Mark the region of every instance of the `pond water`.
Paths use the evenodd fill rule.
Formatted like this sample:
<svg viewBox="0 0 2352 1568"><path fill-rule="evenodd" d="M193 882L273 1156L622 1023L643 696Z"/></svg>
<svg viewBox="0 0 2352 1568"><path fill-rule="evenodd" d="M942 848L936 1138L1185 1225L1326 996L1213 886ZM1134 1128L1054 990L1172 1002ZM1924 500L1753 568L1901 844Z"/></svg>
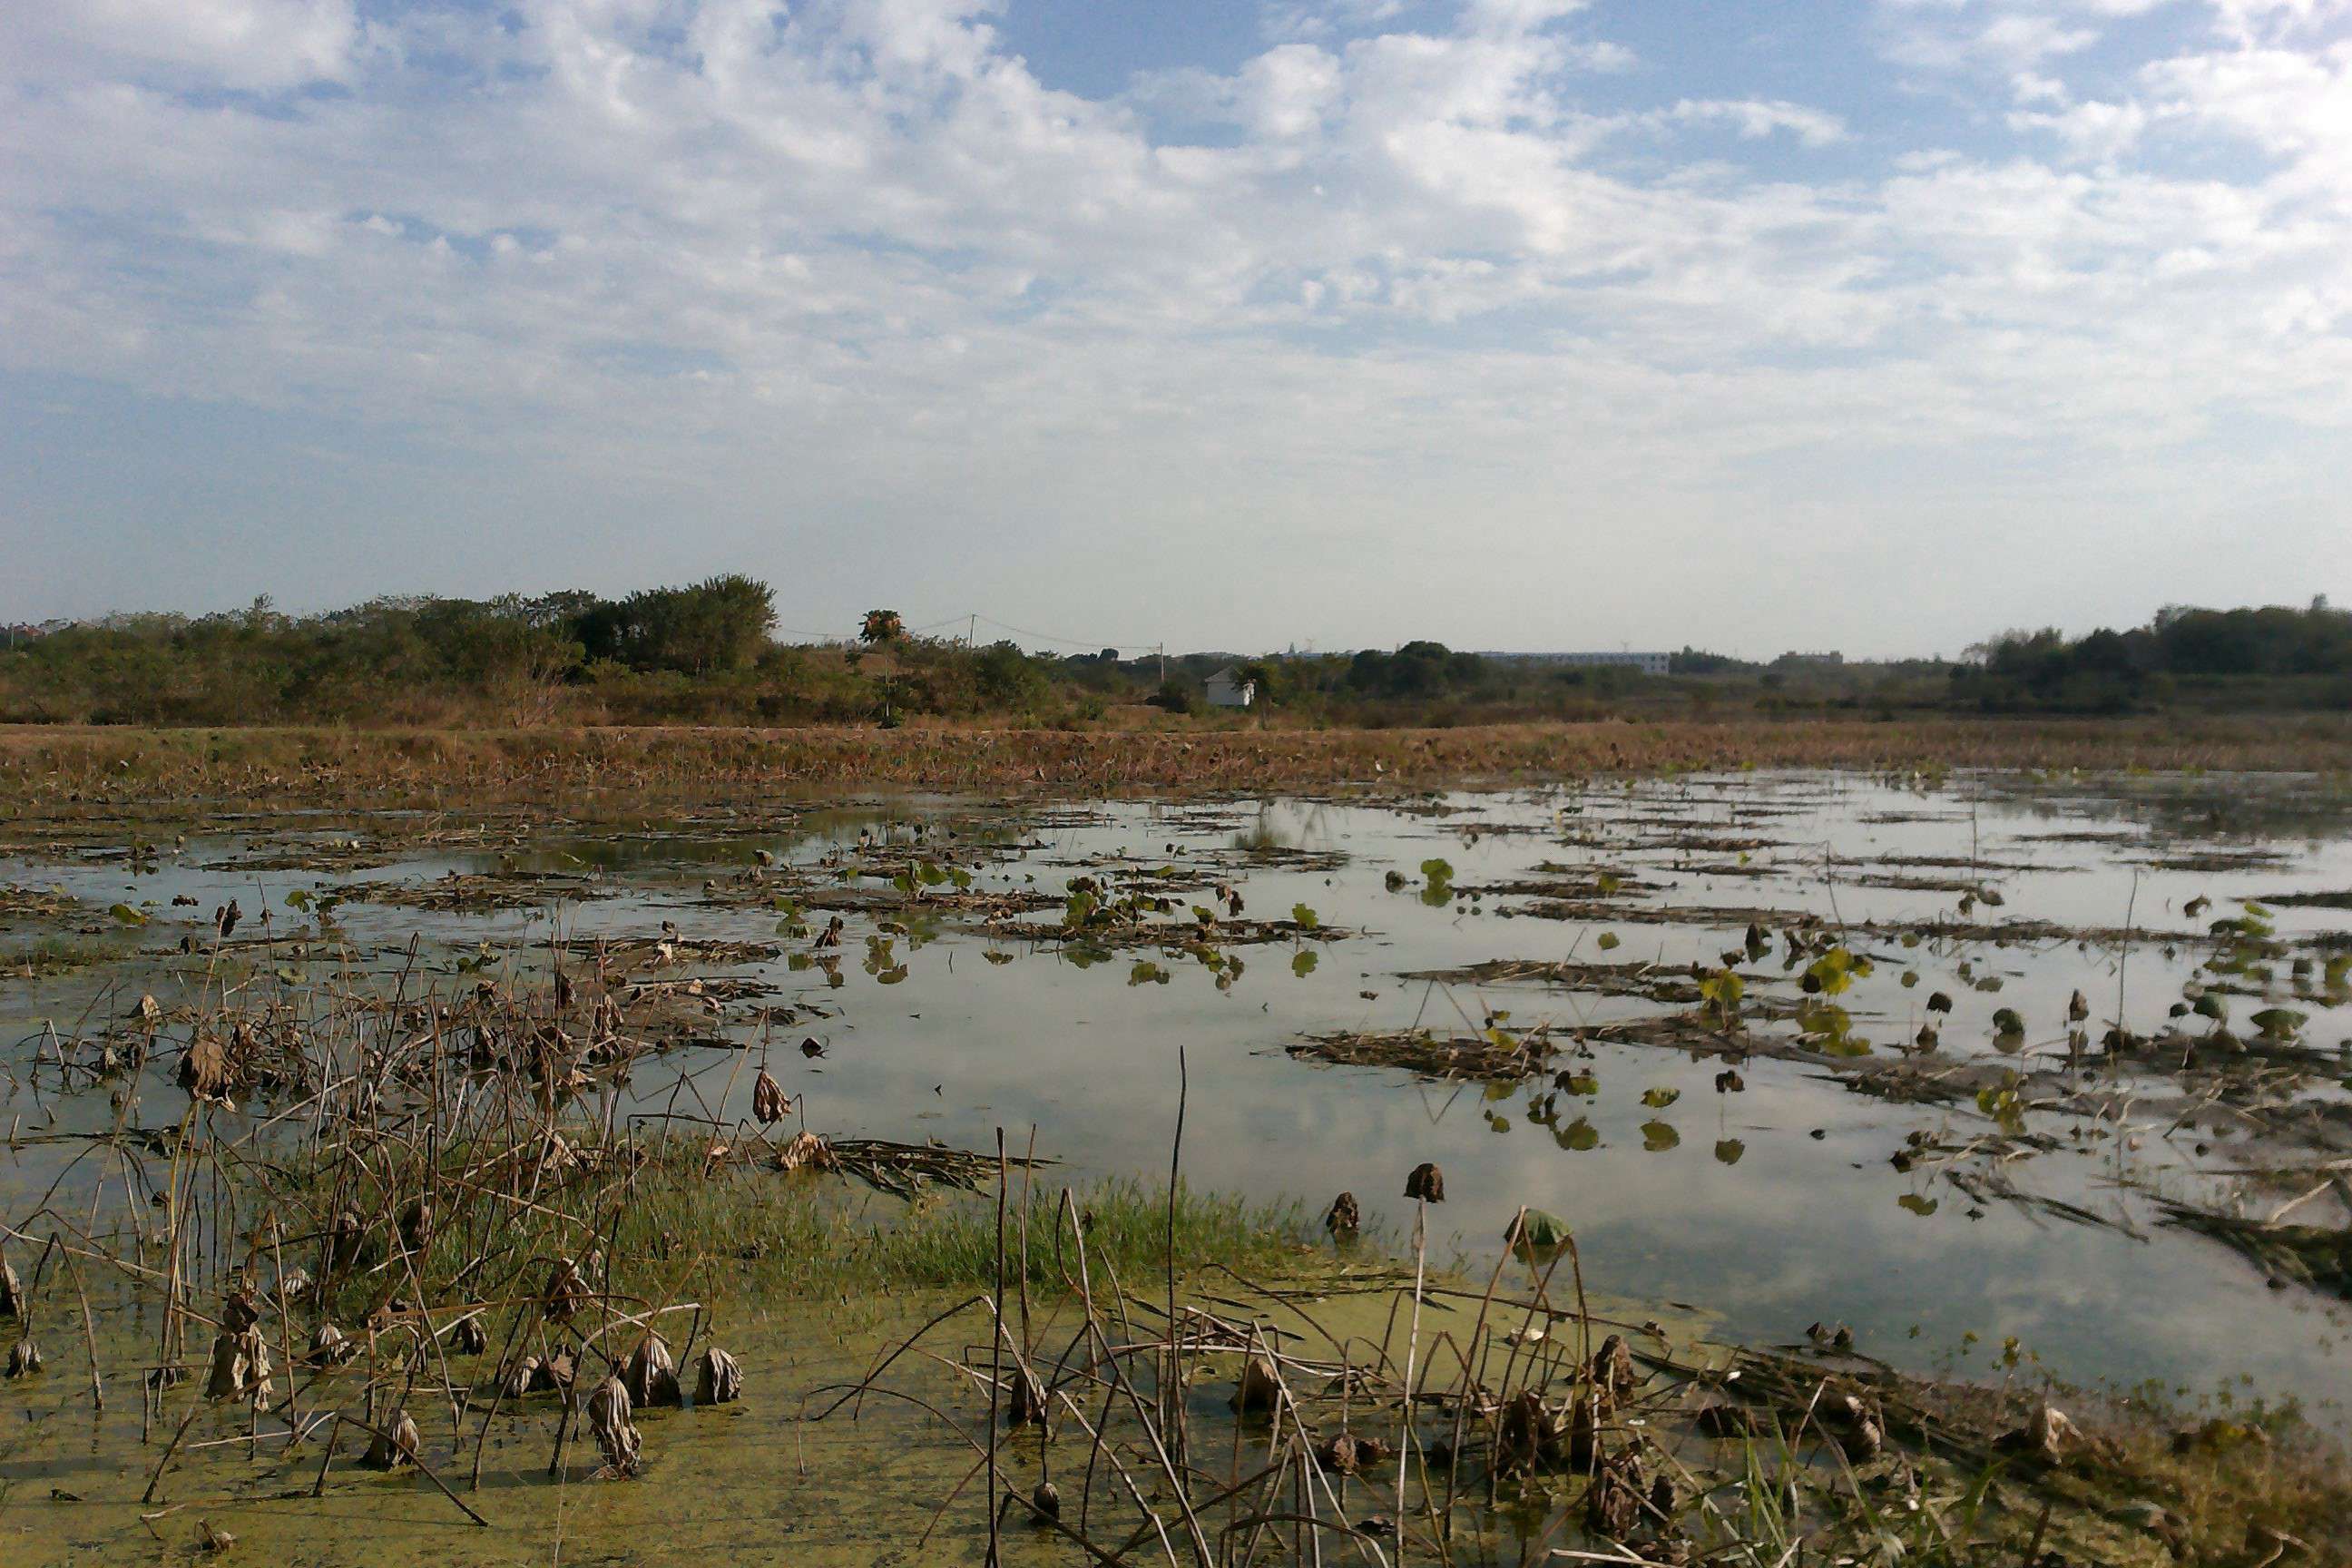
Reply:
<svg viewBox="0 0 2352 1568"><path fill-rule="evenodd" d="M252 984L291 989L355 967L445 986L545 963L551 939L645 938L751 943L745 953L640 962L645 978L751 981L797 1022L755 1023L739 1000L711 1015L710 1037L746 1042L825 1133L1036 1149L1068 1177L1166 1174L1172 1154L1192 1184L1321 1205L1344 1189L1396 1246L1412 1231L1403 1176L1423 1160L1444 1168L1448 1201L1430 1213L1433 1254L1483 1268L1522 1204L1564 1218L1597 1289L1705 1314L1729 1339L1792 1342L1817 1321L1851 1324L1861 1350L1903 1367L2001 1374L2017 1359L2069 1379L2298 1400L2338 1424L2352 1386L2343 1300L2167 1219L2164 1199L2210 1209L2344 1226L2340 1158L2352 1007L2329 961L2352 942L2352 910L2277 899L2352 889L2352 808L2313 780L2202 777L2042 780L1739 774L1609 786L1374 800L771 803L592 825L557 820L433 837L415 818L263 817L171 837L94 828L0 863L0 883L148 911L131 956L0 985L16 1086L1 1112L21 1128L103 1123L104 1097L40 1102L26 1076L47 1020L62 1034L196 984L171 950L231 897L276 944ZM1690 1011L1657 993L1693 967L1741 973L1750 1029L1808 1045L1795 1059L1747 1056L1737 1092L1719 1091L1720 1055L1568 1033ZM1478 1036L1549 1046L1541 1072L1500 1085L1296 1058L1286 1048L1315 1034ZM637 1109L677 1106L677 1075L721 1116L749 1116L751 1074L707 1046L640 1068L630 1084ZM1070 922L1070 883L1160 895L1162 940L1104 944ZM1861 1091L1849 1062L1905 1056L1960 1087L1927 1102ZM47 1187L67 1156L27 1147L0 1174L0 1210ZM1536 981L1406 978L1498 962L1612 966L1607 984L1572 968ZM2223 997L2236 1045L2191 1049L2218 1022L2167 1015L2202 986ZM2116 1021L2156 1044L2101 1070L2101 1037ZM1809 997L1801 976L1830 950L1861 960ZM483 910L418 907L436 885L472 888ZM2270 1004L2302 1015L2273 1043L2245 1020ZM2252 920L2260 935L2213 937L2220 920ZM1907 1053L1924 1023L1938 1027L1937 1050ZM39 932L23 917L6 930L19 952ZM1801 962L1787 958L1790 930L1813 932ZM840 946L812 946L838 912Z"/></svg>

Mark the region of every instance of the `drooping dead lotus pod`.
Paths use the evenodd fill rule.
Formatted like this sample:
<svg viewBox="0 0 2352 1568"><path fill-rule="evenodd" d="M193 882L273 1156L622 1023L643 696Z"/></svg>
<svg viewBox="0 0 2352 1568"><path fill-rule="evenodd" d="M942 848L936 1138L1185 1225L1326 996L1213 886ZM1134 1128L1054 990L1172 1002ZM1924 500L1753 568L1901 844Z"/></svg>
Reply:
<svg viewBox="0 0 2352 1568"><path fill-rule="evenodd" d="M487 1350L487 1332L478 1314L468 1314L452 1326L449 1331L449 1345L452 1350L460 1355L479 1355Z"/></svg>
<svg viewBox="0 0 2352 1568"><path fill-rule="evenodd" d="M620 1477L635 1474L642 1441L632 1421L632 1404L628 1391L618 1377L608 1377L590 1394L585 1408L588 1426L604 1457L608 1468Z"/></svg>
<svg viewBox="0 0 2352 1568"><path fill-rule="evenodd" d="M1263 1355L1253 1355L1244 1363L1230 1403L1234 1411L1245 1413L1261 1413L1274 1410L1280 1401L1282 1387L1278 1373L1270 1359Z"/></svg>
<svg viewBox="0 0 2352 1568"><path fill-rule="evenodd" d="M309 1345L310 1359L317 1365L337 1365L348 1362L356 1353L356 1345L332 1322L322 1322L314 1331Z"/></svg>
<svg viewBox="0 0 2352 1568"><path fill-rule="evenodd" d="M1613 1399L1622 1397L1633 1391L1639 1379L1630 1347L1621 1334L1612 1332L1606 1336L1594 1356L1591 1370L1592 1381Z"/></svg>
<svg viewBox="0 0 2352 1568"><path fill-rule="evenodd" d="M1442 1171L1436 1163L1424 1162L1415 1167L1409 1175L1404 1192L1406 1198L1434 1204L1444 1202L1444 1184Z"/></svg>
<svg viewBox="0 0 2352 1568"><path fill-rule="evenodd" d="M260 1318L258 1304L248 1291L241 1289L231 1291L225 1299L221 1324L225 1331L233 1333L241 1333L256 1325Z"/></svg>
<svg viewBox="0 0 2352 1568"><path fill-rule="evenodd" d="M569 1258L559 1258L551 1270L543 1297L543 1311L547 1319L556 1321L567 1321L585 1305L591 1293L589 1284L579 1264Z"/></svg>
<svg viewBox="0 0 2352 1568"><path fill-rule="evenodd" d="M405 1205L398 1218L398 1228L404 1247L411 1253L422 1253L431 1237L434 1215L432 1205L421 1194Z"/></svg>
<svg viewBox="0 0 2352 1568"><path fill-rule="evenodd" d="M280 1280L276 1294L278 1304L282 1311L287 1305L300 1301L310 1294L311 1287L310 1276L303 1270L296 1268L285 1272Z"/></svg>
<svg viewBox="0 0 2352 1568"><path fill-rule="evenodd" d="M29 1306L22 1282L13 1268L4 1258L0 1258L0 1314L24 1317Z"/></svg>
<svg viewBox="0 0 2352 1568"><path fill-rule="evenodd" d="M741 1396L742 1374L739 1363L730 1354L716 1347L709 1347L699 1357L696 1400L697 1405L709 1405L733 1402Z"/></svg>
<svg viewBox="0 0 2352 1568"><path fill-rule="evenodd" d="M639 1342L620 1373L635 1406L644 1408L677 1405L681 1398L674 1355L660 1335L648 1332Z"/></svg>
<svg viewBox="0 0 2352 1568"><path fill-rule="evenodd" d="M1360 1212L1359 1204L1352 1192L1343 1191L1335 1197L1324 1219L1326 1228L1338 1239L1356 1235L1360 1226Z"/></svg>
<svg viewBox="0 0 2352 1568"><path fill-rule="evenodd" d="M800 1170L826 1171L835 1168L835 1159L829 1143L821 1134L802 1131L787 1142L777 1157L777 1169L788 1173Z"/></svg>
<svg viewBox="0 0 2352 1568"><path fill-rule="evenodd" d="M42 1369L43 1356L36 1342L27 1334L18 1339L11 1347L6 1364L6 1376L12 1380L37 1373Z"/></svg>
<svg viewBox="0 0 2352 1568"><path fill-rule="evenodd" d="M421 1433L408 1411L402 1409L395 1412L391 1425L373 1436L361 1461L365 1468L390 1470L415 1462L421 1447Z"/></svg>
<svg viewBox="0 0 2352 1568"><path fill-rule="evenodd" d="M758 1072L754 1084L752 1100L755 1118L764 1126L772 1126L780 1121L789 1110L789 1099L775 1079L763 1068Z"/></svg>
<svg viewBox="0 0 2352 1568"><path fill-rule="evenodd" d="M1041 1521L1058 1521L1061 1515L1061 1499L1056 1486L1051 1480L1041 1480L1033 1491L1030 1501L1034 1513Z"/></svg>
<svg viewBox="0 0 2352 1568"><path fill-rule="evenodd" d="M518 1400L531 1392L536 1384L541 1366L541 1359L537 1355L526 1352L509 1364L500 1374L499 1385L503 1397Z"/></svg>

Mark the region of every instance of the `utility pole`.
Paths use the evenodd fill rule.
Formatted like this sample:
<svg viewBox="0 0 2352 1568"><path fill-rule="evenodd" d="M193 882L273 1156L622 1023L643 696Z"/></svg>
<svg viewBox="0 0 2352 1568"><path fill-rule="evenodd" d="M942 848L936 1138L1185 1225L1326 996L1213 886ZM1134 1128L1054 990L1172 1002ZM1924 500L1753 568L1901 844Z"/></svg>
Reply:
<svg viewBox="0 0 2352 1568"><path fill-rule="evenodd" d="M976 612L968 616L968 631L966 644L968 648L976 647Z"/></svg>
<svg viewBox="0 0 2352 1568"><path fill-rule="evenodd" d="M1164 642L1155 646L1155 652L1158 658L1159 680L1164 686L1167 679L1166 675Z"/></svg>

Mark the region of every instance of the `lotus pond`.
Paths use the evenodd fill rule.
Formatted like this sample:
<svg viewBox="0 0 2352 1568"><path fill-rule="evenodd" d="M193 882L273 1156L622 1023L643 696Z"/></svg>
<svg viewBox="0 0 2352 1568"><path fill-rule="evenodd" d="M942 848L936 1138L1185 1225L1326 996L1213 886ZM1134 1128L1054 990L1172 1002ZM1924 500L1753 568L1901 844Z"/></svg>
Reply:
<svg viewBox="0 0 2352 1568"><path fill-rule="evenodd" d="M1706 1346L1834 1358L1846 1373L2035 1397L2054 1384L2120 1408L2151 1398L2179 1419L2257 1426L2285 1409L2340 1436L2352 1398L2352 797L2339 782L2300 776L1740 773L1517 790L1322 797L1013 800L893 795L726 803L584 796L541 808L215 816L158 804L136 817L52 812L0 831L0 1242L32 1311L42 1368L0 1384L0 1555L12 1563L252 1553L258 1561L663 1561L682 1545L804 1561L1103 1560L1129 1521L1088 1531L988 1521L984 1458L942 1436L1002 1429L1026 1374L1006 1373L1056 1325L1064 1341L1090 1319L1052 1297L1083 1235L1130 1271L1117 1289L1165 1295L1156 1329L1101 1310L1118 1344L1189 1338L1131 1380L1139 1448L1200 1426L1165 1479L1087 1482L1166 1516L1146 1553L1176 1560L1735 1560L1656 1520L1608 1518L1606 1452L1584 1464L1584 1513L1484 1483L1467 1524L1398 1529L1433 1484L1328 1487L1332 1411L1371 1394L1299 1347L1278 1368L1317 1384L1291 1489L1229 1532L1175 1528L1192 1482L1229 1465L1212 1420L1251 1403L1255 1324L1426 1358L1433 1325L1537 1355L1545 1309L1488 1322L1478 1296L1564 1300L1571 1269L1586 1338L1620 1323L1643 1376L1675 1376ZM742 1364L740 1402L641 1414L643 1461L585 1436L598 1356L621 1378L628 1349L657 1328L692 1362L713 1342ZM820 1423L828 1387L853 1385L932 1313L978 1290L1011 1318L1006 1253L1024 1295L1019 1353L965 1327L894 1372L914 1381ZM1493 1473L1519 1476L1545 1446L1509 1415L1514 1391L1606 1391L1591 1345L1530 1382L1457 1356L1447 1386L1481 1388ZM203 1399L225 1291L257 1302L281 1384ZM414 1406L433 1474L362 1478L351 1468ZM561 1340L572 1373L499 1408L499 1380ZM478 1315L496 1333L478 1378L446 1364L454 1324ZM347 1369L321 1374L312 1332L331 1315L366 1343ZM593 1333L558 1311L549 1269L579 1264ZM500 1248L501 1227L561 1219L583 1237ZM560 1215L541 1186L594 1179L596 1199ZM1406 1196L1408 1172L1442 1170L1443 1203ZM1465 1436L1423 1436L1458 1473Z"/></svg>

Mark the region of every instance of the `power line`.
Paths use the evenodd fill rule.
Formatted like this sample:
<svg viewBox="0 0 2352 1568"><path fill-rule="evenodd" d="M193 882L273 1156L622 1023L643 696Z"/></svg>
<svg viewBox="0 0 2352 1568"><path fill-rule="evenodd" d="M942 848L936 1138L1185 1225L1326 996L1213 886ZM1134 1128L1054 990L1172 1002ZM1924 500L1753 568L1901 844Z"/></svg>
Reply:
<svg viewBox="0 0 2352 1568"><path fill-rule="evenodd" d="M1076 639L1047 634L1014 626L984 615L976 615L975 618L988 623L992 626L1039 640L1076 647L1094 648L1129 647L1137 647L1158 639L1139 637L1131 638L1100 638Z"/></svg>
<svg viewBox="0 0 2352 1568"><path fill-rule="evenodd" d="M1161 639L1139 637L1132 637L1075 638L1018 626L979 612L966 611L933 622L904 627L908 635L935 631L963 622L971 629L967 639L976 642L976 625L983 623L993 628L1047 644L1092 651L1106 647L1119 648L1157 647ZM786 636L823 641L850 642L862 634L855 631L820 631L778 626L772 629Z"/></svg>

